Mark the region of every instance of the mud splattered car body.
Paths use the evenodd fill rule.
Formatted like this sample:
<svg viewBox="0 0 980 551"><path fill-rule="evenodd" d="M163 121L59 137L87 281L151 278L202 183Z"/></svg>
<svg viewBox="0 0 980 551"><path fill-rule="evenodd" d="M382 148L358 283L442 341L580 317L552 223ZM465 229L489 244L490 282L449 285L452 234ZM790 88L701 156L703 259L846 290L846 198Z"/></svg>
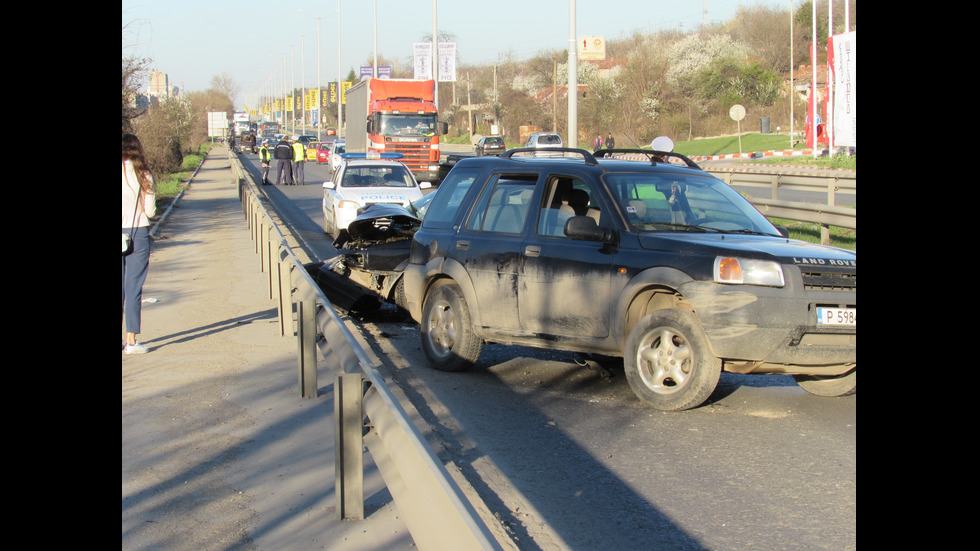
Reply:
<svg viewBox="0 0 980 551"><path fill-rule="evenodd" d="M722 370L741 373L783 373L793 375L804 389L819 395L845 395L856 391L856 253L789 239L738 193L681 155L660 151L551 149L569 157L538 159L535 150L515 149L497 156L461 159L444 180L412 242L411 256L403 274L407 310L420 323L422 346L432 367L447 371L467 370L478 358L484 342L523 345L623 357L627 378L638 398L660 410L680 410L698 406L713 392ZM601 157L644 154L647 162Z"/></svg>

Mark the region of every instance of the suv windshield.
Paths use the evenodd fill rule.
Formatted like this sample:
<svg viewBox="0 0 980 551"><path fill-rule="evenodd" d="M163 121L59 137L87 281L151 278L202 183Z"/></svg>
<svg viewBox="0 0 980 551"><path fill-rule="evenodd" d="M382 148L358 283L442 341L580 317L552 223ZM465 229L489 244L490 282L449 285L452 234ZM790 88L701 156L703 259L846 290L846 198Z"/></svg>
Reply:
<svg viewBox="0 0 980 551"><path fill-rule="evenodd" d="M710 231L756 233L779 235L778 231L747 201L727 185L715 178L669 173L613 173L605 175L604 180L626 214L632 231L642 232L659 231Z"/></svg>

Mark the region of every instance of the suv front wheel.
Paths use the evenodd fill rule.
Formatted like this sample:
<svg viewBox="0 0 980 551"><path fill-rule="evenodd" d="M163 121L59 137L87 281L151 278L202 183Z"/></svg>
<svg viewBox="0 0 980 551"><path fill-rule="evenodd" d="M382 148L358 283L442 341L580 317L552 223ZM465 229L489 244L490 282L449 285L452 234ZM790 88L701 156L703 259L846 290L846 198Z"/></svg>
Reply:
<svg viewBox="0 0 980 551"><path fill-rule="evenodd" d="M656 409L668 411L676 411L696 407L705 401L715 389L719 380L722 366L721 360L713 355L700 323L692 313L675 309L665 309L653 312L640 320L632 330L627 341L624 356L625 373L630 387L639 398Z"/></svg>
<svg viewBox="0 0 980 551"><path fill-rule="evenodd" d="M423 303L421 326L422 348L431 366L440 371L462 371L470 368L480 355L483 343L473 332L469 310L459 286L453 284L442 284L431 291Z"/></svg>

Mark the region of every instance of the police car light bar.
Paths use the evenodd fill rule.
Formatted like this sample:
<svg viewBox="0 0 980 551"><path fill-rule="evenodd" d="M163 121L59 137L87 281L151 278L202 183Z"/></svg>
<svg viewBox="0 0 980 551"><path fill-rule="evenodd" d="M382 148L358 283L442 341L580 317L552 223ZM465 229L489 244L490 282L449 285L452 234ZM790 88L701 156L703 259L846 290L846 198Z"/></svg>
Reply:
<svg viewBox="0 0 980 551"><path fill-rule="evenodd" d="M397 160L404 158L404 155L400 153L387 153L369 152L365 153L361 152L359 153L344 153L340 155L343 159L348 160L382 159Z"/></svg>

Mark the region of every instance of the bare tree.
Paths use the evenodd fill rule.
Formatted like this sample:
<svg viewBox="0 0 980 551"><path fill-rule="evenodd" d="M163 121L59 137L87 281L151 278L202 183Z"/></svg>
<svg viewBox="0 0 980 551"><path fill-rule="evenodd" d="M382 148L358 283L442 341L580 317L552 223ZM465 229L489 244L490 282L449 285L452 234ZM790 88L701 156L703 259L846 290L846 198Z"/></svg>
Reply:
<svg viewBox="0 0 980 551"><path fill-rule="evenodd" d="M149 73L151 60L131 54L122 56L122 133L131 133L133 129L132 120L144 114L146 108L138 106L137 101L138 94ZM133 32L129 22L122 26L122 34L124 38ZM132 48L132 44L123 44L123 52Z"/></svg>

